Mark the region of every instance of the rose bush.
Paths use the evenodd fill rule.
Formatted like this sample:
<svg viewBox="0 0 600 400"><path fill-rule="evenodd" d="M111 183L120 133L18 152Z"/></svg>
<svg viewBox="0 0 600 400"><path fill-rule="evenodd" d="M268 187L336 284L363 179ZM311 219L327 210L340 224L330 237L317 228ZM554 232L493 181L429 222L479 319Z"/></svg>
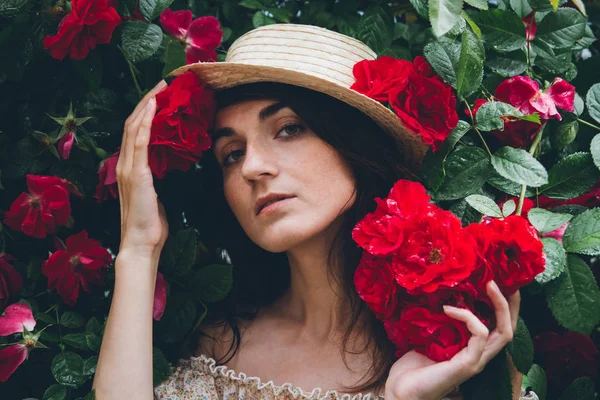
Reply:
<svg viewBox="0 0 600 400"><path fill-rule="evenodd" d="M326 27L360 39L375 51L379 59L356 64L352 89L383 103L398 115L410 132L430 146L419 175L395 185L386 199L374 199L372 211L352 235L365 251L353 280L360 296L382 321L390 340L402 351L412 345L435 360L450 358L468 339L468 329L442 314L442 303L472 310L488 327L494 326L489 299L479 290L489 279L497 279L506 293L521 290L521 316L514 340L506 348L527 385L547 400L593 398L600 380L593 368L600 342L600 296L597 283L600 276L600 85L597 72L600 67L600 7L597 1L499 0L410 0L405 2L254 0L195 1L115 0L13 0L0 3L0 111L0 394L7 399L92 399L91 383L114 288L114 260L119 251L120 223L116 169L124 122L146 91L175 68L196 61L222 61L231 42L252 28L275 22L307 23ZM182 189L202 198L202 154L211 144L207 134L214 106L210 91L184 75L158 96L149 154L157 192L166 209L171 232L160 261L154 299L154 382L159 383L214 303L227 300L234 268L191 216ZM506 360L502 354L482 372L460 386L466 399L510 399Z"/></svg>

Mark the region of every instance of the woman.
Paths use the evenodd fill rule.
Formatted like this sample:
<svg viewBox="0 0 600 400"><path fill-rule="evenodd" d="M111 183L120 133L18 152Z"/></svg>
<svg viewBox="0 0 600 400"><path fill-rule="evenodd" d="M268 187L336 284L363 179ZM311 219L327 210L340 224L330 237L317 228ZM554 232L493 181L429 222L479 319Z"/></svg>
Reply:
<svg viewBox="0 0 600 400"><path fill-rule="evenodd" d="M227 249L236 268L238 287L230 307L206 321L190 358L182 361L169 379L154 390L157 399L260 399L264 398L367 399L438 400L447 395L461 398L449 392L478 372L510 341L516 326L520 299L518 292L507 300L492 284L487 289L496 311L497 329L491 333L470 311L447 309L447 315L465 322L473 335L468 346L449 361L436 363L412 350L397 361L380 323L356 296L352 281L360 254L350 238L351 227L375 206L372 198L385 196L395 181L412 176L410 171L424 151L386 108L348 88L355 61L374 57L374 53L359 41L319 28L298 25L272 26L251 31L232 44L227 62L187 66L173 73L178 74L190 69L217 91L217 110L213 132L212 153L206 155L202 171L216 186L205 198L211 209L195 204L197 224L216 220L229 228L218 231L213 239ZM158 260L168 232L164 209L154 193L147 151L151 123L156 107L154 96L167 85L162 81L143 98L127 121L117 170L122 218L122 242L116 262L115 290L94 383L97 398L152 398L152 300ZM514 398L519 399L521 376L513 374Z"/></svg>

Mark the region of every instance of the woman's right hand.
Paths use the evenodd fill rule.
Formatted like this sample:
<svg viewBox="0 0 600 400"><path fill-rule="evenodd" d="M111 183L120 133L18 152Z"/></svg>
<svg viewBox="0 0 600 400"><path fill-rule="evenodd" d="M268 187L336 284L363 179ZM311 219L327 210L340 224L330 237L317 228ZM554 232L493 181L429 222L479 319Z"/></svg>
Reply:
<svg viewBox="0 0 600 400"><path fill-rule="evenodd" d="M156 111L156 102L155 95L168 85L162 79L154 88L145 95L125 122L124 132L118 160L116 167L116 173L120 203L121 221L121 238L120 251L129 250L152 257L158 258L168 236L168 225L164 207L158 199L153 183L153 177L148 161L148 147L152 122Z"/></svg>

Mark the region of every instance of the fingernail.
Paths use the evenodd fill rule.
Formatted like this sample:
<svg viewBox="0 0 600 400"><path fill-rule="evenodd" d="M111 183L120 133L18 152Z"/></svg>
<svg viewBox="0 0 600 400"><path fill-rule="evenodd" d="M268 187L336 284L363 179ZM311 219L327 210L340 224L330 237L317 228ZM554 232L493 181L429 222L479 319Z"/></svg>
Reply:
<svg viewBox="0 0 600 400"><path fill-rule="evenodd" d="M494 289L499 290L499 288L495 281L492 280L491 283L491 285Z"/></svg>

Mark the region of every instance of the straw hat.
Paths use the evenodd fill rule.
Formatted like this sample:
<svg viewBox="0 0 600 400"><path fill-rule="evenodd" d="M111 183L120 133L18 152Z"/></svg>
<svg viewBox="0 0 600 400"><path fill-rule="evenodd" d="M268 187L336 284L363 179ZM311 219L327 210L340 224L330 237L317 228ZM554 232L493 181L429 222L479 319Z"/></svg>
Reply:
<svg viewBox="0 0 600 400"><path fill-rule="evenodd" d="M355 81L352 67L358 62L365 59L372 60L376 58L376 53L363 43L353 38L324 28L309 25L287 24L272 24L252 30L238 38L230 47L224 62L212 62L189 64L173 71L168 75L177 76L190 70L213 90L224 89L247 83L264 82L276 82L299 86L327 94L360 110L395 138L404 156L404 165L414 170L418 170L428 147L419 137L405 128L399 118L390 110L381 103L349 88Z"/></svg>

